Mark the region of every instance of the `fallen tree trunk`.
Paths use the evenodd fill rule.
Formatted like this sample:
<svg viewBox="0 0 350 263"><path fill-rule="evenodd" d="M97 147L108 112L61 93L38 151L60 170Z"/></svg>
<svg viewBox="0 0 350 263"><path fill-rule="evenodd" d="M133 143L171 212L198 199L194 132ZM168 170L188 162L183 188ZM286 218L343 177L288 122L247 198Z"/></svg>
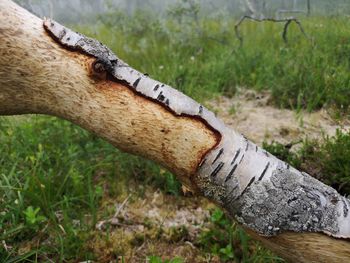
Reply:
<svg viewBox="0 0 350 263"><path fill-rule="evenodd" d="M105 139L122 150L151 159L168 168L185 184L195 191L202 194L223 208L255 238L289 261L300 262L345 262L350 259L350 201L326 185L284 163L227 127L204 107L176 90L134 70L99 42L74 32L51 20L41 20L9 0L0 0L0 115L10 115L32 113L47 114L67 119Z"/></svg>

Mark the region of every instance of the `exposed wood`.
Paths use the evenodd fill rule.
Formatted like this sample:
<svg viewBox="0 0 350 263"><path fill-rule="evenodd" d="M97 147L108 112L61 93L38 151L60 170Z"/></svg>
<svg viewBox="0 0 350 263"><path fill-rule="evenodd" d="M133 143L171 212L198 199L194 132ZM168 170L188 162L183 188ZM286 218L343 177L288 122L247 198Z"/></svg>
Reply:
<svg viewBox="0 0 350 263"><path fill-rule="evenodd" d="M276 253L288 262L303 263L340 263L349 262L350 255L349 242L348 240L336 240L330 237L316 233L297 233L289 232L270 238L265 238L258 235L250 230L247 231L251 237L262 242L265 246Z"/></svg>
<svg viewBox="0 0 350 263"><path fill-rule="evenodd" d="M93 132L104 138L117 147L131 153L141 155L160 163L182 178L185 183L191 186L189 175L194 174L200 161L205 153L218 143L218 135L212 130L207 128L206 124L198 119L184 116L177 116L157 103L138 95L123 84L108 80L103 76L93 76L91 67L95 59L79 53L66 50L56 43L45 31L41 20L8 1L2 1L0 11L1 22L0 29L0 88L0 115L9 115L31 113L49 114L69 120L84 128Z"/></svg>
<svg viewBox="0 0 350 263"><path fill-rule="evenodd" d="M345 262L350 259L350 242L338 237L350 237L349 200L341 196L333 189L290 167L228 128L209 111L184 95L169 87L149 78L134 70L102 46L94 43L94 49L89 49L92 42L83 36L74 33L52 21L46 21L46 27L51 36L44 29L42 20L32 15L9 0L0 0L0 115L35 113L54 115L71 121L107 140L120 149L152 159L168 168L186 184L200 192L227 210L231 216L243 224L253 235L277 253L294 262ZM302 231L321 232L334 236L333 238L320 233L307 233ZM292 219L290 215L297 215L298 219ZM254 215L250 215L251 211L257 211ZM299 233L292 233L287 230L292 230ZM274 237L262 237L269 235Z"/></svg>

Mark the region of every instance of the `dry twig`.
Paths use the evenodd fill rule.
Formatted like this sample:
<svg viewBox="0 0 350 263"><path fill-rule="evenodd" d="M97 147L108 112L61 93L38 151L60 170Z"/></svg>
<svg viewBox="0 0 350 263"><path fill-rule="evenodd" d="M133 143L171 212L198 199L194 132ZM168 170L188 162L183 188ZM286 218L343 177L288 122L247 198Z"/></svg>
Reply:
<svg viewBox="0 0 350 263"><path fill-rule="evenodd" d="M243 44L243 37L240 33L239 30L239 26L247 19L259 22L269 21L270 22L285 23L282 34L282 37L285 43L288 43L287 35L289 26L293 22L297 24L300 30L306 38L310 39L309 38L305 32L305 31L301 23L297 18L293 17L280 19L268 18L257 18L247 15L245 15L236 23L235 28L235 34L238 39L240 42L240 46L244 45Z"/></svg>

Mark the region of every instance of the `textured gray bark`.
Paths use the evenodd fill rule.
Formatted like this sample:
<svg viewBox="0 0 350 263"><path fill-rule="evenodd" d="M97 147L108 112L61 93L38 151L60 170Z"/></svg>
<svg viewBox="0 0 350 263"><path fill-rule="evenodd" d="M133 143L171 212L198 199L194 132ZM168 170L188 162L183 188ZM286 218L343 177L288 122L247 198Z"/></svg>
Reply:
<svg viewBox="0 0 350 263"><path fill-rule="evenodd" d="M145 97L158 102L161 105L178 115L186 115L201 119L221 135L220 143L206 155L199 167L195 179L201 191L204 195L222 206L235 218L241 223L262 235L270 236L275 235L283 231L310 232L322 232L337 237L350 238L350 217L349 212L350 202L330 187L304 173L298 171L249 141L243 136L236 133L226 126L211 112L190 98L170 87L150 78L130 67L99 42L72 31L51 20L46 20L44 26L58 42L70 49L80 51L96 58L98 63L103 66L106 71L117 80L125 83L136 92Z"/></svg>

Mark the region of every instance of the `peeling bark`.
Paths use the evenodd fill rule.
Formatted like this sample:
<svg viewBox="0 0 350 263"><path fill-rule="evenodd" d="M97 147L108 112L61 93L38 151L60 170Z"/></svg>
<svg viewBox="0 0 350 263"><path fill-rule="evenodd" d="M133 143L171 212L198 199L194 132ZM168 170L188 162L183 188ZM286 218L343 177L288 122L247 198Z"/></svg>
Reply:
<svg viewBox="0 0 350 263"><path fill-rule="evenodd" d="M182 93L133 69L99 42L72 31L52 20L44 20L45 33L41 20L7 0L0 0L0 114L42 113L58 116L69 120L97 134L123 150L149 158L165 166L177 175L182 181L222 207L234 218L272 249L289 259L299 262L312 262L320 252L324 254L316 262L343 262L350 257L350 242L336 238L350 238L350 201L340 195L333 189L281 161L229 128L207 109ZM315 241L315 236L323 244L328 244L333 250L318 251L316 243L308 244L309 249L295 244L296 240ZM320 234L312 234L306 232L319 232L332 236L333 238ZM336 249L330 244L337 244ZM291 252L287 247L294 247Z"/></svg>
<svg viewBox="0 0 350 263"><path fill-rule="evenodd" d="M300 172L272 156L252 143L242 136L235 133L228 128L208 110L193 100L176 90L148 77L132 68L120 59L110 50L99 42L72 31L51 20L45 20L44 25L47 31L62 45L72 50L76 50L96 58L98 62L103 64L105 70L118 81L125 82L132 90L149 99L154 100L179 116L184 115L198 118L208 125L212 130L220 133L220 142L213 150L206 154L195 176L200 190L206 196L213 199L224 207L241 223L249 227L262 235L271 236L287 230L299 232L307 231L314 232L323 232L336 237L350 237L350 218L349 213L345 212L350 204L348 199L342 197L333 189L312 178L308 175Z"/></svg>

